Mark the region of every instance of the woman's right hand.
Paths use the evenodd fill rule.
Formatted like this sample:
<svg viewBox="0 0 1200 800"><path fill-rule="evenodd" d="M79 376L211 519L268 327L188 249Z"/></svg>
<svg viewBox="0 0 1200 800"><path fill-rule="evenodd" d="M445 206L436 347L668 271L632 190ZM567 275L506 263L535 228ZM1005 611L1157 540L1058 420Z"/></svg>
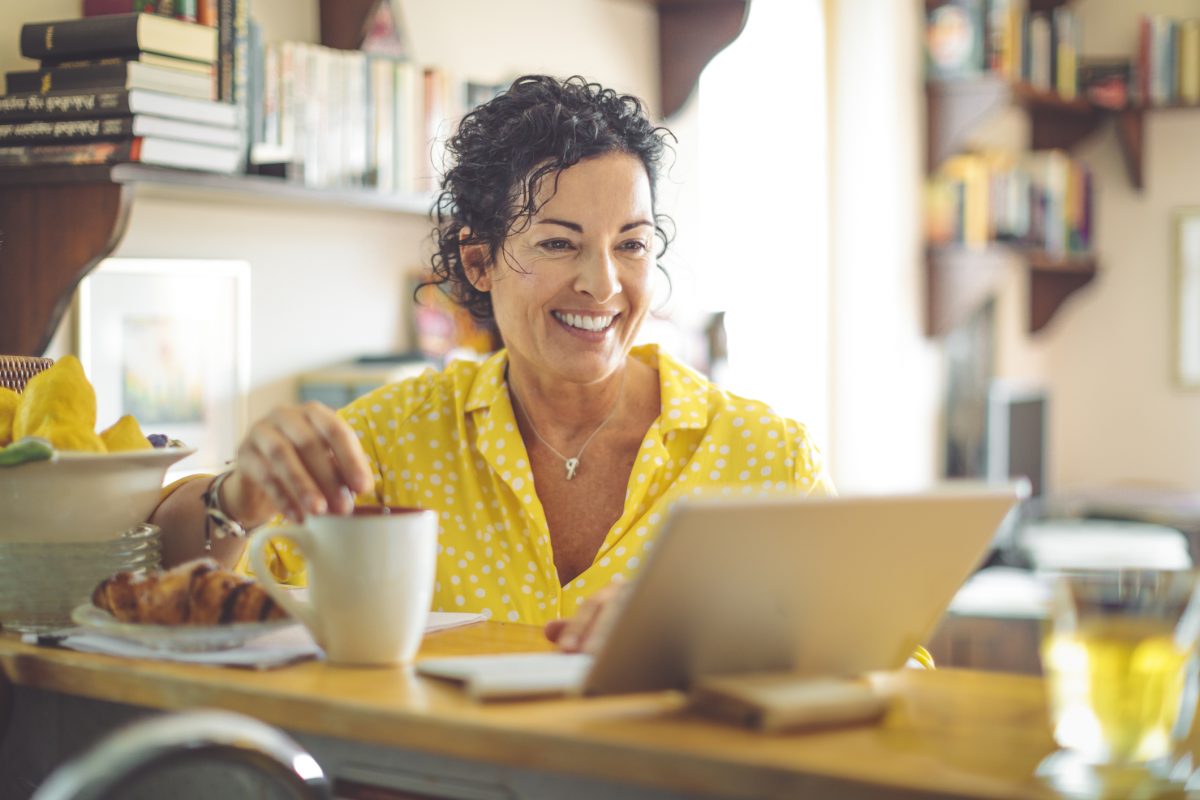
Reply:
<svg viewBox="0 0 1200 800"><path fill-rule="evenodd" d="M294 522L301 522L307 514L347 514L354 508L354 495L369 492L373 487L372 471L354 430L332 410L316 401L303 404L280 407L254 424L240 445L234 471L223 485L222 505L246 528L254 527L281 513Z"/></svg>

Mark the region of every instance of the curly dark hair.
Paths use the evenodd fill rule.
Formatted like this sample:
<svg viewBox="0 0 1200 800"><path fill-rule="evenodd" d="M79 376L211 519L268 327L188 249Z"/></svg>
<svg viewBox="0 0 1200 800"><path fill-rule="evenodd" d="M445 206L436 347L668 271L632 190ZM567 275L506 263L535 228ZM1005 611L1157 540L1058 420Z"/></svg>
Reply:
<svg viewBox="0 0 1200 800"><path fill-rule="evenodd" d="M441 189L432 211L436 251L431 260L433 277L429 285L435 285L480 321L493 320L491 294L477 290L469 279L460 254L461 245L486 245L487 262L493 266L507 236L530 224L538 209L537 194L543 180L587 158L615 151L639 157L647 172L654 204L656 182L670 130L651 124L642 101L576 76L561 80L545 75L528 75L517 78L506 91L465 115L446 147L452 165L441 178ZM663 256L671 239L668 216L654 213L655 234L661 244L657 256ZM461 239L464 228L470 233Z"/></svg>

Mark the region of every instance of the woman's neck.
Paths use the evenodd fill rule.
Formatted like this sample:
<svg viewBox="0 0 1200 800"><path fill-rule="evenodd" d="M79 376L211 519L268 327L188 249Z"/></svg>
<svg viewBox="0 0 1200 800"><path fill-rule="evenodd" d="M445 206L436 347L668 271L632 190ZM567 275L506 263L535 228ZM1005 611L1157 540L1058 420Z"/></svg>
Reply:
<svg viewBox="0 0 1200 800"><path fill-rule="evenodd" d="M509 362L507 380L514 406L519 407L518 420L523 414L539 434L558 446L570 446L589 436L607 420L608 425L617 424L624 413L630 392L636 392L641 381L641 363L627 355L620 368L600 381L589 384L578 384L535 375L519 363Z"/></svg>

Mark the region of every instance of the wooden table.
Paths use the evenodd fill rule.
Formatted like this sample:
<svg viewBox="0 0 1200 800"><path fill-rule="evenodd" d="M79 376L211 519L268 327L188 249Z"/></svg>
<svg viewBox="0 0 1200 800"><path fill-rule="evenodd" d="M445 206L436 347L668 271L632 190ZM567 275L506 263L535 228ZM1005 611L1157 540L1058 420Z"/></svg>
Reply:
<svg viewBox="0 0 1200 800"><path fill-rule="evenodd" d="M676 797L685 796L855 798L1053 798L1031 776L1035 766L1053 747L1046 724L1042 683L1031 677L948 670L929 672L911 670L875 676L873 681L896 696L891 710L880 725L784 735L763 735L711 721L687 711L684 696L671 692L602 698L526 701L484 705L471 702L454 686L414 675L411 669L347 669L309 662L264 672L132 660L26 645L8 633L0 636L0 672L15 685L16 711L0 752L9 752L8 764L44 737L62 739L73 723L28 705L54 698L83 705L74 712L81 720L95 720L99 709L128 709L130 714L202 706L240 711L292 732L335 779L360 781L347 765L371 763L380 769L440 771L497 791L461 792L464 797L562 796L568 790L573 799L612 796L619 783L622 797ZM539 629L490 622L427 636L421 652L424 657L546 649ZM378 797L455 796L398 792ZM94 723L84 738L102 734L105 724Z"/></svg>

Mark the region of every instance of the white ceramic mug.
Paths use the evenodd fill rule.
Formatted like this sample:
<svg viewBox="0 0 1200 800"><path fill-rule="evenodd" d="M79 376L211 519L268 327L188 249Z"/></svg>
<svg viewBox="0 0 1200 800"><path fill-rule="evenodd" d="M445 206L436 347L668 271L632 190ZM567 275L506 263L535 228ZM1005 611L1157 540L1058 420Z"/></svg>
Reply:
<svg viewBox="0 0 1200 800"><path fill-rule="evenodd" d="M257 577L270 595L309 630L330 663L348 665L391 665L411 661L419 647L430 609L436 568L438 523L435 512L409 508L361 506L348 516L326 515L308 517L303 524L260 529L249 539L250 563ZM308 599L304 601L274 581L265 559L264 547L271 538L286 538L297 544L307 563Z"/></svg>

